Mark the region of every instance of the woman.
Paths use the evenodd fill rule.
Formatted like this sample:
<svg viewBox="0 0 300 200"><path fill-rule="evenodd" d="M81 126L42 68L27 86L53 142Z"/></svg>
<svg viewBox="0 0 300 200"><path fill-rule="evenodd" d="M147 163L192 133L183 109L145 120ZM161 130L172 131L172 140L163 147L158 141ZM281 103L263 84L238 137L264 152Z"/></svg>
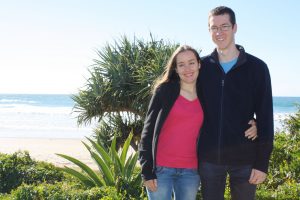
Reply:
<svg viewBox="0 0 300 200"><path fill-rule="evenodd" d="M161 79L157 81L154 88L154 92L149 105L139 147L139 158L142 170L142 175L147 191L149 200L163 199L165 200L172 199L172 193L176 200L195 200L200 183L200 178L197 171L198 166L197 153L197 140L203 120L203 113L196 88L197 79L201 65L199 55L196 50L186 45L184 45L177 48L169 60ZM251 138L257 134L251 132L246 135Z"/></svg>

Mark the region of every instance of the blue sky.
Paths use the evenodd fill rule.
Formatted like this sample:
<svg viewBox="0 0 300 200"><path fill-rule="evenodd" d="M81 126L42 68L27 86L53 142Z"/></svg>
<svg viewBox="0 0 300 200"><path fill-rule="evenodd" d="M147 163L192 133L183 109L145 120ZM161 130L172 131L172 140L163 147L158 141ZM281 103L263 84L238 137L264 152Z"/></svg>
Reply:
<svg viewBox="0 0 300 200"><path fill-rule="evenodd" d="M296 63L300 45L300 36L299 16L300 4L297 0L276 1L266 0L241 1L237 0L230 1L164 0L129 0L125 1L89 0L82 1L76 0L12 0L8 1L0 0L0 23L1 27L0 36L0 93L61 93L68 94L77 92L78 88L82 87L89 75L87 69L93 63L93 59L97 57L94 49L101 49L106 43L110 43L124 35L148 39L150 31L156 39L162 39L181 44L188 44L198 49L202 49L202 56L210 53L214 47L209 35L207 23L208 12L215 6L224 5L231 7L236 13L238 29L236 36L236 43L240 44L250 53L262 59L268 64L271 75L274 96L300 96L300 64Z"/></svg>

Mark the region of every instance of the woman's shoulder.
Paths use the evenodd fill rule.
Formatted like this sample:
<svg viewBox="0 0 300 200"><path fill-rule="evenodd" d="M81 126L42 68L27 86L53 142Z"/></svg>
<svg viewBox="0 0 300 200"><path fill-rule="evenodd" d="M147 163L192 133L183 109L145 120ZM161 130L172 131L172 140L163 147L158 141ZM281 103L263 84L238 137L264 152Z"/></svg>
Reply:
<svg viewBox="0 0 300 200"><path fill-rule="evenodd" d="M156 92L163 93L165 93L169 91L173 92L173 91L175 92L176 90L180 90L180 86L178 82L172 81L167 81L169 82L165 82L160 85L156 88Z"/></svg>
<svg viewBox="0 0 300 200"><path fill-rule="evenodd" d="M180 92L180 84L175 82L165 82L158 86L155 91L154 94L153 98L158 98L161 102L161 103L165 105L169 105L172 102L176 100Z"/></svg>

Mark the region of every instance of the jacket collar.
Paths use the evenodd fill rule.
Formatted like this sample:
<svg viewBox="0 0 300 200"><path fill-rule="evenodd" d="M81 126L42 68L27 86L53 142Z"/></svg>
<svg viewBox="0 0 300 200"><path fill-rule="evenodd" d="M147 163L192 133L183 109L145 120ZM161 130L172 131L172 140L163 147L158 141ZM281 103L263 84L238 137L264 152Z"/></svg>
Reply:
<svg viewBox="0 0 300 200"><path fill-rule="evenodd" d="M238 60L235 67L237 67L245 63L247 59L246 53L244 48L242 47L244 46L238 45L236 43L236 47L240 52L238 59ZM219 63L218 53L216 47L213 52L210 55L210 56L212 59L211 61L215 63Z"/></svg>
<svg viewBox="0 0 300 200"><path fill-rule="evenodd" d="M180 83L177 79L176 81L171 81L164 84L167 86L165 90L162 92L165 97L167 97L169 103L171 103L170 105L171 106L173 106L173 103L174 103L180 94ZM198 98L200 97L200 93L199 86L200 85L199 76L196 83L196 90ZM170 102L174 102L172 103Z"/></svg>

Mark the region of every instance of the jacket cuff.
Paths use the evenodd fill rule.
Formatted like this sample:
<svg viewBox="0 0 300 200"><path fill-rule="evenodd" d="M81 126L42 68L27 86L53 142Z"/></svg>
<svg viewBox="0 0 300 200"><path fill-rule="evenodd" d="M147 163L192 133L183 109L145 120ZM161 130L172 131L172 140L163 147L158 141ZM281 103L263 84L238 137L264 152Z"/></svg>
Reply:
<svg viewBox="0 0 300 200"><path fill-rule="evenodd" d="M141 174L143 181L154 180L152 179L157 179L157 177L155 173L150 173L152 174Z"/></svg>

